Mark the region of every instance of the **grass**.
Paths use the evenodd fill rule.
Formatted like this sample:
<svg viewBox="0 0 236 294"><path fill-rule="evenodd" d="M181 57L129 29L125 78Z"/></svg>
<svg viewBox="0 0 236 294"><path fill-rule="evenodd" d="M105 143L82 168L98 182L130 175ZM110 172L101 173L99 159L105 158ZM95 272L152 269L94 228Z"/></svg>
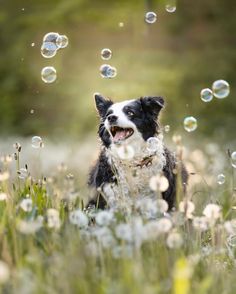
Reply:
<svg viewBox="0 0 236 294"><path fill-rule="evenodd" d="M128 211L119 210L102 212L95 209L83 210L84 204L83 196L78 193L75 179L63 165L51 176L33 179L30 174L31 166L27 167L27 174L20 180L17 173L21 166L21 148L15 145L15 157L1 156L0 191L0 280L0 292L5 293L172 293L178 294L197 293L236 293L235 277L236 271L235 265L236 227L234 171L226 155L220 165L221 172L225 174L226 182L219 186L216 181L219 166L217 162L220 157L217 146L206 146L206 150L183 151L186 155L185 161L191 174L188 193L186 197L179 193L180 206L173 212L166 213L165 203L158 198L156 202L150 202L150 207L144 201L134 205ZM181 152L184 148L179 145Z"/></svg>

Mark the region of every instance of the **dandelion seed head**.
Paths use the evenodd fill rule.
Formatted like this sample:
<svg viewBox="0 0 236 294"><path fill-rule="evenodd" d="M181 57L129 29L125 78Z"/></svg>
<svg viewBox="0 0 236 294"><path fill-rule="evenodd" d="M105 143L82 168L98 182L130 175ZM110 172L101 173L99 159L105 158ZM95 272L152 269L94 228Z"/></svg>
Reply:
<svg viewBox="0 0 236 294"><path fill-rule="evenodd" d="M32 211L33 206L33 202L32 199L28 198L24 198L26 199L22 199L21 203L20 201L20 206L23 211L28 212Z"/></svg>
<svg viewBox="0 0 236 294"><path fill-rule="evenodd" d="M102 212L98 212L95 218L96 222L99 226L106 226L110 225L113 220L114 216L112 212L108 211L100 211Z"/></svg>
<svg viewBox="0 0 236 294"><path fill-rule="evenodd" d="M204 209L203 211L203 215L207 217L208 219L212 220L216 220L220 218L221 216L221 207L219 205L215 204L208 204Z"/></svg>
<svg viewBox="0 0 236 294"><path fill-rule="evenodd" d="M202 231L202 232L207 230L209 227L209 223L207 218L205 217L194 217L193 220L193 226L196 230L201 231Z"/></svg>
<svg viewBox="0 0 236 294"><path fill-rule="evenodd" d="M157 222L159 233L167 233L171 230L172 226L172 223L170 219L166 218L162 218L157 221Z"/></svg>
<svg viewBox="0 0 236 294"><path fill-rule="evenodd" d="M167 178L165 176L161 175L155 175L157 176L153 176L150 178L149 185L152 191L156 191L165 192L169 187L169 182Z"/></svg>
<svg viewBox="0 0 236 294"><path fill-rule="evenodd" d="M87 216L82 211L78 209L79 210L77 210L70 212L69 217L69 219L70 223L71 223L79 227L80 228L86 228L88 225L89 221Z"/></svg>
<svg viewBox="0 0 236 294"><path fill-rule="evenodd" d="M183 239L181 235L179 234L181 233L175 232L171 232L168 236L166 242L167 242L167 246L172 249L176 249L180 248L183 244Z"/></svg>
<svg viewBox="0 0 236 294"><path fill-rule="evenodd" d="M195 209L195 206L193 202L188 200L189 201L184 201L186 200L179 202L179 208L180 212L185 213L186 217L190 219L193 218L193 213Z"/></svg>

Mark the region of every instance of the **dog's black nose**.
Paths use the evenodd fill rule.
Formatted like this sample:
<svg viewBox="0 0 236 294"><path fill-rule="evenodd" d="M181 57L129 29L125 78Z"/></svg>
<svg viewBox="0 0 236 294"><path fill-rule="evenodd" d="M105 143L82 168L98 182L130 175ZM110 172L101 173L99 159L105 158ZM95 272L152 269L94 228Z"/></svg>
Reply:
<svg viewBox="0 0 236 294"><path fill-rule="evenodd" d="M107 118L110 124L111 123L115 123L116 122L118 117L114 115L109 115Z"/></svg>

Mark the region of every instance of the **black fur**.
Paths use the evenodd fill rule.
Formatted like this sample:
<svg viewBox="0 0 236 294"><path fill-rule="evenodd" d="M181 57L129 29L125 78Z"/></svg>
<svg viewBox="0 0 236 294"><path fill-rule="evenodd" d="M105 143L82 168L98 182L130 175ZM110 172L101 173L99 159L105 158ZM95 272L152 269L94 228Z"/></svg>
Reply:
<svg viewBox="0 0 236 294"><path fill-rule="evenodd" d="M123 111L127 116L136 126L145 141L159 132L159 126L157 120L160 111L164 105L164 99L160 97L142 97L127 105L123 109ZM94 187L96 189L101 188L106 183L112 183L117 181L103 149L95 165L91 170L88 183L90 187ZM173 208L175 204L176 192L176 162L174 157L169 150L165 148L166 165L163 169L163 173L169 182L169 189L162 194L164 200L165 199L169 205L169 209ZM98 132L99 135L105 148L108 148L111 143L110 136L107 130L105 129L104 124L105 118L113 113L109 108L113 103L112 101L104 99L101 95L95 95L95 99L96 107L100 116L100 124ZM98 191L95 196L87 205L94 205L103 210L106 206L106 201ZM187 183L188 176L185 168L182 164L182 179L184 191ZM132 116L128 116L130 111L132 111Z"/></svg>

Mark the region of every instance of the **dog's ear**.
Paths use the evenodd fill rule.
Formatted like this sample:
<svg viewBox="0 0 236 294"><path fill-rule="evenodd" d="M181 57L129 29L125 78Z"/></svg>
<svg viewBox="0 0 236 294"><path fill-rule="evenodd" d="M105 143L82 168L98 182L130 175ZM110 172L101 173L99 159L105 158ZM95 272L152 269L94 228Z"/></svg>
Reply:
<svg viewBox="0 0 236 294"><path fill-rule="evenodd" d="M161 97L153 97L150 96L146 97L140 98L141 104L144 111L149 113L153 115L156 120L157 118L159 113L164 106L164 99Z"/></svg>
<svg viewBox="0 0 236 294"><path fill-rule="evenodd" d="M94 96L96 108L100 116L100 117L104 117L108 109L113 103L111 100L108 100L103 97L103 96L98 93L95 93Z"/></svg>

